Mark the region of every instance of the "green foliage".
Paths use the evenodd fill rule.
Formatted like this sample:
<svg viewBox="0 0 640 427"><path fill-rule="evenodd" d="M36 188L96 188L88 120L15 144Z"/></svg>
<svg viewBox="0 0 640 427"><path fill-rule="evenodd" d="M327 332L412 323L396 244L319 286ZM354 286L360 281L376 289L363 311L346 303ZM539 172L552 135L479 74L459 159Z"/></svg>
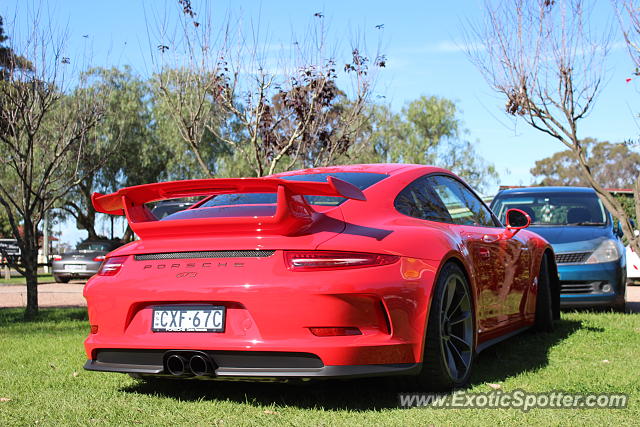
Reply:
<svg viewBox="0 0 640 427"><path fill-rule="evenodd" d="M10 225L9 220L3 209L0 209L0 237L5 238L9 238L12 234L11 226Z"/></svg>
<svg viewBox="0 0 640 427"><path fill-rule="evenodd" d="M7 80L14 69L32 70L33 66L30 61L22 56L16 54L11 47L4 44L10 39L4 32L4 22L2 17L0 15L0 80Z"/></svg>
<svg viewBox="0 0 640 427"><path fill-rule="evenodd" d="M471 185L482 190L489 183L497 179L497 173L493 165L489 164L477 155L471 142L467 139L468 131L464 129L455 103L449 99L433 96L422 96L406 105L399 114L391 111L386 105L371 105L368 110L368 119L361 138L342 160L343 163L356 161L361 162L395 162L433 165L450 169L466 180Z"/></svg>
<svg viewBox="0 0 640 427"><path fill-rule="evenodd" d="M0 80L7 80L12 70L16 68L21 69L32 69L32 64L22 56L17 55L10 46L4 45L9 39L4 30L4 21L0 15ZM0 207L0 237L8 238L12 237L12 230L7 213ZM9 126L4 119L2 114L0 114L0 127L5 129ZM9 178L8 173L0 174L0 178L6 182ZM0 109L3 108L3 102L0 98Z"/></svg>
<svg viewBox="0 0 640 427"><path fill-rule="evenodd" d="M587 161L594 179L605 188L614 189L631 189L640 169L640 153L631 149L628 145L621 143L613 143L606 141L599 141L593 138L587 138L581 141L586 153ZM555 153L549 157L536 161L535 165L530 172L536 179L537 185L552 186L590 186L582 173L574 153L570 149ZM626 214L629 218L635 219L635 205L632 195L618 194L615 197L622 205Z"/></svg>
<svg viewBox="0 0 640 427"><path fill-rule="evenodd" d="M598 141L592 138L586 138L580 142L585 150L587 161L594 179L601 185L607 188L631 188L640 168L640 153L634 151L627 145L623 143L613 143L606 141ZM536 178L538 184L548 186L554 185L569 186L589 186L588 182L584 177L574 153L570 150L564 150L544 159L537 161L531 170L531 174Z"/></svg>
<svg viewBox="0 0 640 427"><path fill-rule="evenodd" d="M452 100L432 96L423 96L407 104L402 110L402 115L405 119L402 125L405 137L404 141L391 147L390 156L393 162L415 163L419 164L426 163L435 163L438 159L438 151L442 149L439 144L456 144L463 132L457 116L456 107Z"/></svg>
<svg viewBox="0 0 640 427"><path fill-rule="evenodd" d="M86 87L75 91L71 96L90 96L103 105L105 110L101 121L91 130L87 136L78 167L84 178L58 205L62 210L76 219L78 226L88 231L89 238L97 238L95 228L96 214L91 202L91 195L94 191L103 192L112 192L123 186L135 185L157 181L164 172L169 153L165 146L159 144L154 140L155 136L149 102L149 89L147 83L133 74L130 68L126 66L122 69L112 69L94 68L81 75Z"/></svg>
<svg viewBox="0 0 640 427"><path fill-rule="evenodd" d="M257 155L244 123L216 105L215 98L204 84L212 80L203 77L201 82L194 81L194 73L185 70L165 69L162 73L145 80L134 74L129 67L104 69L98 67L82 75L87 87L70 96L92 96L105 106L103 118L87 136L79 167L86 177L58 206L77 219L78 224L89 232L89 237L96 237L95 226L97 217L90 200L92 192L112 192L122 187L164 180L206 178L202 165L216 177L258 176L255 157L264 155L264 150ZM403 162L436 165L451 169L477 188L481 188L497 176L494 168L476 155L464 129L455 102L436 97L421 97L405 106L400 113L394 113L385 105L368 104L362 126L349 136L360 135L347 153L337 154L337 163ZM274 172L314 166L323 148L332 144L312 143L308 136L303 153L285 154L275 166ZM352 109L360 108L340 92L337 100L323 113L332 116L323 121L323 132L328 132L341 117L353 115ZM283 100L274 99L270 111L273 116L288 116ZM259 143L268 134L273 139L275 130L260 132ZM203 115L193 118L188 115L201 110ZM190 108L175 109L182 103ZM100 162L100 168L95 168L96 162ZM284 127L296 126L293 122Z"/></svg>
<svg viewBox="0 0 640 427"><path fill-rule="evenodd" d="M149 84L133 73L130 67L126 66L122 69L94 69L89 72L87 78L96 80L90 89L104 94L106 108L105 117L95 131L95 155L100 156L100 144L103 144L103 150L111 151L116 147L115 152L108 159L97 175L98 189L105 191L114 191L123 186L129 186L155 182L165 173L167 160L170 156L170 150L163 144L159 143L155 130L155 123L149 98L150 94Z"/></svg>
<svg viewBox="0 0 640 427"><path fill-rule="evenodd" d="M630 218L634 220L636 224L636 228L638 228L638 218L636 218L635 207L635 202L633 197L629 194L617 194L614 196L622 206L628 218Z"/></svg>

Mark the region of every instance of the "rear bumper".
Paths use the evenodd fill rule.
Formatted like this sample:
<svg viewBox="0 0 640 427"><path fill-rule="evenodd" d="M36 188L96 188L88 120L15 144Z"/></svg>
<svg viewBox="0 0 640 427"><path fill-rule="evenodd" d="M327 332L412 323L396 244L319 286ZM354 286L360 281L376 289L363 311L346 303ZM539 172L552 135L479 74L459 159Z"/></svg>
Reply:
<svg viewBox="0 0 640 427"><path fill-rule="evenodd" d="M96 274L101 266L102 262L96 261L74 260L64 259L66 260L54 261L52 263L52 272L57 276L64 278L89 278ZM73 269L68 266L79 266L78 269Z"/></svg>
<svg viewBox="0 0 640 427"><path fill-rule="evenodd" d="M86 279L90 278L95 275L97 271L74 272L60 271L53 271L53 275L63 278L68 278L73 279L77 278Z"/></svg>
<svg viewBox="0 0 640 427"><path fill-rule="evenodd" d="M394 375L416 375L421 368L421 363L382 364L360 365L343 365L325 366L317 356L307 353L283 352L220 352L212 351L207 353L215 368L211 376L198 378L206 379L243 378L349 378ZM83 368L90 371L116 372L148 375L167 376L171 375L165 369L164 362L167 351L163 350L109 350L97 351L97 360L87 360Z"/></svg>
<svg viewBox="0 0 640 427"><path fill-rule="evenodd" d="M207 262L212 267L203 268L191 267L198 277L179 277L181 269L159 269L155 267L166 261L141 262L129 260L127 266L131 278L124 278L122 272L115 276L94 276L85 287L84 294L87 299L90 323L96 327L96 333L89 334L85 342L87 360L100 362L99 353L105 349L123 349L129 351L150 351L154 349L214 352L305 352L315 355L326 366L412 365L420 362L430 294L437 266L419 260L403 258L395 264L371 268L340 271L321 271L307 274L289 272L280 259L243 259L246 267L237 267L231 262ZM225 326L223 333L181 332L154 332L151 327L154 307L165 305L212 305L225 307ZM356 327L362 334L347 336L316 336L310 331L311 327ZM126 359L123 364L137 364ZM268 267L257 268L261 263Z"/></svg>

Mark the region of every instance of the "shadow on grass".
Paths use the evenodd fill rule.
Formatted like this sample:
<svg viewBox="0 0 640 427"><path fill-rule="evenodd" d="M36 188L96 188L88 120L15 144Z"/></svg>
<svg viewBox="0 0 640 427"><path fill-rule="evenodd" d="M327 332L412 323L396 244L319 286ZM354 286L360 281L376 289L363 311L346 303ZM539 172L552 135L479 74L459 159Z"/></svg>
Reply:
<svg viewBox="0 0 640 427"><path fill-rule="evenodd" d="M86 307L57 307L55 308L41 308L35 317L27 320L24 316L25 311L24 308L0 308L0 327L20 323L49 322L74 321L88 321L88 315Z"/></svg>
<svg viewBox="0 0 640 427"><path fill-rule="evenodd" d="M486 383L499 383L510 377L523 373L538 370L545 367L548 363L548 353L551 348L581 329L597 332L603 332L603 329L585 326L579 321L564 319L556 322L556 330L552 333L537 333L533 331L528 331L488 348L477 357L471 381L471 386Z"/></svg>
<svg viewBox="0 0 640 427"><path fill-rule="evenodd" d="M122 389L123 392L148 394L187 401L208 400L230 401L265 406L275 405L332 410L344 409L349 410L372 410L398 407L398 392L411 391L401 377L394 379L362 379L343 381L331 380L302 383L262 383L219 381L175 380L171 379L161 380L142 381ZM510 339L491 348L480 354L474 367L471 385L500 382L511 376L526 372L540 369L547 365L549 349L580 329L587 328L578 321L561 320L557 324L557 329L553 333L543 334L526 333Z"/></svg>

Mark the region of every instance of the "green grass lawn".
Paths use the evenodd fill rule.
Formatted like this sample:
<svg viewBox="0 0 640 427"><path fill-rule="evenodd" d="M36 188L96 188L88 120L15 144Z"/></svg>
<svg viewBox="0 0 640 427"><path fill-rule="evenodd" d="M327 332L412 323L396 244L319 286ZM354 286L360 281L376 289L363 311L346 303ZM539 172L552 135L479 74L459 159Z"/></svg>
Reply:
<svg viewBox="0 0 640 427"><path fill-rule="evenodd" d="M44 309L37 321L22 321L22 310L2 309L0 315L0 425L119 425L123 424L254 425L278 424L299 425L353 425L368 424L391 425L510 425L516 423L552 425L637 425L640 421L640 380L640 315L607 313L564 313L555 334L526 333L483 352L477 361L470 391L491 391L489 384L498 384L506 391L518 389L534 392L558 390L586 393L622 392L630 395L629 407L625 409L535 409L525 413L517 409L400 409L397 405L397 392L405 390L402 385L383 380L367 380L294 384L171 381L159 388L147 385L120 374L87 372L82 369L85 358L82 342L88 330L85 309Z"/></svg>
<svg viewBox="0 0 640 427"><path fill-rule="evenodd" d="M8 280L4 279L4 275L0 274L0 285L25 285L27 280L22 276L13 276ZM38 274L38 283L50 283L54 282L53 276L50 274Z"/></svg>

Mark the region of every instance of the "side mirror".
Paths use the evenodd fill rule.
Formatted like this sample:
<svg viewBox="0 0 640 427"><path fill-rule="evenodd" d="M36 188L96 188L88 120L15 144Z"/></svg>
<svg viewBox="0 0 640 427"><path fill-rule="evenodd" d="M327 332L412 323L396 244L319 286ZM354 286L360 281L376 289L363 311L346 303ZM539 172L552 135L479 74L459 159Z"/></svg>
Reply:
<svg viewBox="0 0 640 427"><path fill-rule="evenodd" d="M519 230L526 228L530 225L531 219L529 215L525 212L519 209L509 209L506 213L506 222L507 228L504 233L506 238L511 238L516 235Z"/></svg>

